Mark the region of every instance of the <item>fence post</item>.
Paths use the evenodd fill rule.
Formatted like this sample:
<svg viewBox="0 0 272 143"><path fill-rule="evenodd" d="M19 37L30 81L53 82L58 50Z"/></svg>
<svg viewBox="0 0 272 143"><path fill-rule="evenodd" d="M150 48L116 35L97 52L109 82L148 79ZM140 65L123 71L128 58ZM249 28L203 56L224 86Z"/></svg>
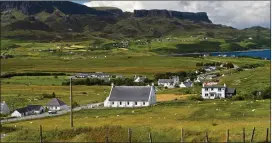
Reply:
<svg viewBox="0 0 272 143"><path fill-rule="evenodd" d="M181 129L181 143L185 142L184 141L184 132L182 127Z"/></svg>
<svg viewBox="0 0 272 143"><path fill-rule="evenodd" d="M269 132L269 128L267 128L266 137L266 141L264 142L268 143L268 138L269 134L268 136Z"/></svg>
<svg viewBox="0 0 272 143"><path fill-rule="evenodd" d="M209 139L208 141L208 133L206 132L205 138L205 142L208 143Z"/></svg>
<svg viewBox="0 0 272 143"><path fill-rule="evenodd" d="M243 128L243 143L245 143L245 128Z"/></svg>
<svg viewBox="0 0 272 143"><path fill-rule="evenodd" d="M40 124L40 143L42 143L43 142L42 137L42 126Z"/></svg>
<svg viewBox="0 0 272 143"><path fill-rule="evenodd" d="M226 143L230 142L229 141L229 128L226 133Z"/></svg>
<svg viewBox="0 0 272 143"><path fill-rule="evenodd" d="M150 132L149 134L149 139L150 143L152 143L152 136Z"/></svg>
<svg viewBox="0 0 272 143"><path fill-rule="evenodd" d="M252 143L253 141L254 136L255 132L255 126L253 129L251 138L250 142Z"/></svg>
<svg viewBox="0 0 272 143"><path fill-rule="evenodd" d="M106 140L106 143L110 142L109 141L108 132L108 128L106 128L106 138L105 136Z"/></svg>
<svg viewBox="0 0 272 143"><path fill-rule="evenodd" d="M129 143L131 143L131 130L132 129L128 128L128 137Z"/></svg>

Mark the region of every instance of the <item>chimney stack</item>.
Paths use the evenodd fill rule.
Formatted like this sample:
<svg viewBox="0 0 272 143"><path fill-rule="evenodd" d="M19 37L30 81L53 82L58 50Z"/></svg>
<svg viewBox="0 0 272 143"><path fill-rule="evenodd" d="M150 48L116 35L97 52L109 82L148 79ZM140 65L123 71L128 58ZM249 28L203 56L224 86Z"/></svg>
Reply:
<svg viewBox="0 0 272 143"><path fill-rule="evenodd" d="M152 82L152 86L154 86L154 82Z"/></svg>
<svg viewBox="0 0 272 143"><path fill-rule="evenodd" d="M111 86L114 87L114 83L112 81Z"/></svg>
<svg viewBox="0 0 272 143"><path fill-rule="evenodd" d="M226 87L226 84L224 82L224 87Z"/></svg>

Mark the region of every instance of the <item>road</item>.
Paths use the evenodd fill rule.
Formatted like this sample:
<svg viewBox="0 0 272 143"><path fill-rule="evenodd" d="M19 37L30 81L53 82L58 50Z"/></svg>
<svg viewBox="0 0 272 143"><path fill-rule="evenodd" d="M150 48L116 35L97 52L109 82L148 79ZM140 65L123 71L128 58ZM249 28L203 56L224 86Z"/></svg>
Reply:
<svg viewBox="0 0 272 143"><path fill-rule="evenodd" d="M70 112L70 109L68 109L66 110L58 111L57 114L52 114L46 113L34 115L32 115L16 118L7 119L1 120L1 124L4 123L14 122L26 120L29 120L42 118L55 116L59 116L67 113ZM96 108L104 104L102 103L104 102L100 102L100 103L89 104L82 106L74 108L73 111L78 111L84 109L91 109Z"/></svg>

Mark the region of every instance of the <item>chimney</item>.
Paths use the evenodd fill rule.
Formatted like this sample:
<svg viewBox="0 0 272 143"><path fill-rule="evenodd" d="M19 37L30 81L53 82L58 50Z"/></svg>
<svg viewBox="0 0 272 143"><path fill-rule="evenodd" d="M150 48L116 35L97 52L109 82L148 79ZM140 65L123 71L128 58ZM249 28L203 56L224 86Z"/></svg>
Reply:
<svg viewBox="0 0 272 143"><path fill-rule="evenodd" d="M224 82L224 87L226 87L226 84Z"/></svg>
<svg viewBox="0 0 272 143"><path fill-rule="evenodd" d="M114 83L112 81L111 86L114 87Z"/></svg>
<svg viewBox="0 0 272 143"><path fill-rule="evenodd" d="M154 86L154 82L152 82L152 86Z"/></svg>
<svg viewBox="0 0 272 143"><path fill-rule="evenodd" d="M202 85L204 88L205 84L205 83L203 83Z"/></svg>

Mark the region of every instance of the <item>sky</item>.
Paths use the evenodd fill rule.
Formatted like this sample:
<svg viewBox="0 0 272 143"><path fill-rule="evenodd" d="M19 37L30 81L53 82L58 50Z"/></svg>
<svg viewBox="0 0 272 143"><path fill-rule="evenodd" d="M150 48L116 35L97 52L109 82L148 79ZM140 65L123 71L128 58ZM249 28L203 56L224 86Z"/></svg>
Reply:
<svg viewBox="0 0 272 143"><path fill-rule="evenodd" d="M116 7L121 9L125 11L133 12L134 9L163 9L179 11L188 12L206 12L209 18L213 23L217 24L221 24L234 27L240 29L246 28L248 27L257 26L270 27L270 1L88 1L80 1L77 3L80 3L90 7L107 6Z"/></svg>

